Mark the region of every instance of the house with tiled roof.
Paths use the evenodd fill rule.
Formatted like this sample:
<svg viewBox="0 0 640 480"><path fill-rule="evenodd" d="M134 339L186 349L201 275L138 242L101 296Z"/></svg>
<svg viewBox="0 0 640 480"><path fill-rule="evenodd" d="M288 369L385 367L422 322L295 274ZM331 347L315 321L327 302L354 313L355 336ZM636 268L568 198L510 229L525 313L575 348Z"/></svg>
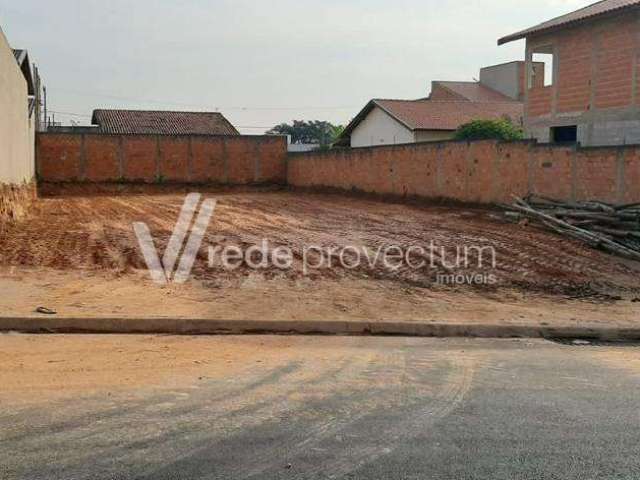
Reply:
<svg viewBox="0 0 640 480"><path fill-rule="evenodd" d="M95 133L110 134L140 134L163 135L239 135L238 130L219 112L146 111L142 110L114 110L101 109L93 111L92 120Z"/></svg>
<svg viewBox="0 0 640 480"><path fill-rule="evenodd" d="M542 142L578 142L586 146L640 144L640 98L639 94L640 22L640 0L605 0L504 37L497 41L499 45L525 39L526 43L525 73L527 78L524 100L524 126L528 136ZM533 64L544 60L544 71L535 70Z"/></svg>
<svg viewBox="0 0 640 480"><path fill-rule="evenodd" d="M335 146L350 147L362 147L448 140L453 138L457 129L462 125L471 121L483 119L487 120L506 119L517 125L522 125L523 109L522 98L524 94L524 62L513 62L481 69L479 82L433 81L429 98L414 100L373 99L361 110L345 129Z"/></svg>
<svg viewBox="0 0 640 480"><path fill-rule="evenodd" d="M505 119L517 124L522 120L522 103L513 101L495 102L475 102L464 100L396 100L372 99L346 128L336 145L337 146L363 147L380 145L401 144L448 140L453 138L457 129L462 125L477 119Z"/></svg>

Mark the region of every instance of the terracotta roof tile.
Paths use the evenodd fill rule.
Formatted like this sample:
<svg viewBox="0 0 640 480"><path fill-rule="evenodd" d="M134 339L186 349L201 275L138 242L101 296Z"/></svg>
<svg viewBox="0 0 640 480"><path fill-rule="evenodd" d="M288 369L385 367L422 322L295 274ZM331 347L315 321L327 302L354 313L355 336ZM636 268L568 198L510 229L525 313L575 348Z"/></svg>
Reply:
<svg viewBox="0 0 640 480"><path fill-rule="evenodd" d="M581 9L545 22L533 27L502 38L498 42L499 45L522 39L537 33L554 30L558 28L566 26L607 14L611 14L626 9L640 6L640 0L604 0Z"/></svg>
<svg viewBox="0 0 640 480"><path fill-rule="evenodd" d="M92 123L99 126L100 133L111 134L146 134L169 135L183 134L204 135L240 135L236 128L219 112L186 112L164 111L114 110L101 110L93 111Z"/></svg>
<svg viewBox="0 0 640 480"><path fill-rule="evenodd" d="M430 100L416 101L394 100L373 100L375 104L412 130L455 130L460 126L471 121L481 119L492 119L509 118L515 123L519 123L523 115L523 104L518 102L481 102L459 101L436 101Z"/></svg>

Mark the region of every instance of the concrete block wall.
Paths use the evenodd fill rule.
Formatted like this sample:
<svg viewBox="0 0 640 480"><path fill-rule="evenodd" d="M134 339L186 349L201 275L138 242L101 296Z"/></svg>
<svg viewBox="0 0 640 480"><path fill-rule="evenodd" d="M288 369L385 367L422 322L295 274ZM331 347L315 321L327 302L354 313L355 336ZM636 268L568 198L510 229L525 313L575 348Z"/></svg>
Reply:
<svg viewBox="0 0 640 480"><path fill-rule="evenodd" d="M288 162L288 182L291 186L306 188L330 188L403 197L412 196L484 204L512 202L514 196L525 196L532 193L569 201L586 200L599 200L612 203L640 202L640 146L589 148L543 145L532 142L501 143L492 141L477 142L447 142L353 149L346 149L300 154L290 154Z"/></svg>
<svg viewBox="0 0 640 480"><path fill-rule="evenodd" d="M29 119L28 102L28 89L26 80L19 67L7 40L0 29L0 222L21 217L27 209L35 194L33 182L34 176L34 145L33 138L34 126L33 119Z"/></svg>
<svg viewBox="0 0 640 480"><path fill-rule="evenodd" d="M286 183L287 142L285 137L269 136L203 136L107 135L88 133L42 133L37 136L36 155L39 181L48 182L112 182L135 183L210 183L229 184Z"/></svg>

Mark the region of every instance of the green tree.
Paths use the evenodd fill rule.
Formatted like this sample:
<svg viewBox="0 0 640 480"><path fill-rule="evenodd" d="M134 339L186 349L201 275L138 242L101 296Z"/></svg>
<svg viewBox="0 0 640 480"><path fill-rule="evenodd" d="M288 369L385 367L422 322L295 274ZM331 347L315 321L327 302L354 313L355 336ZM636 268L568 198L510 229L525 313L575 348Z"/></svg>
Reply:
<svg viewBox="0 0 640 480"><path fill-rule="evenodd" d="M305 121L295 120L290 124L284 123L276 126L267 132L267 134L276 135L287 135L291 136L291 142L295 144L316 144L320 147L327 147L335 142L344 129L342 125L334 125L329 122L323 121Z"/></svg>
<svg viewBox="0 0 640 480"><path fill-rule="evenodd" d="M481 140L492 139L504 141L513 141L522 140L524 136L523 130L514 125L508 120L476 120L463 125L458 128L455 137L458 140Z"/></svg>

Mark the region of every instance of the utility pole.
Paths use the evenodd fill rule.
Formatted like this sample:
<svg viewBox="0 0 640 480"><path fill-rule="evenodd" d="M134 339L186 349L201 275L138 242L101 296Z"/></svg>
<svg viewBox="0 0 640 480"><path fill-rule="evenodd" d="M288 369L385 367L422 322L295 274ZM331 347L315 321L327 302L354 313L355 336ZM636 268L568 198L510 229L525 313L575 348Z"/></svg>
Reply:
<svg viewBox="0 0 640 480"><path fill-rule="evenodd" d="M48 124L47 107L47 91L46 87L43 87L44 103L44 116L45 126L44 130L45 132L48 128Z"/></svg>
<svg viewBox="0 0 640 480"><path fill-rule="evenodd" d="M38 67L34 64L33 68L34 72L35 94L35 104L36 126L36 131L41 133L44 129L44 119L42 113L43 102L42 97L42 88L41 80Z"/></svg>

